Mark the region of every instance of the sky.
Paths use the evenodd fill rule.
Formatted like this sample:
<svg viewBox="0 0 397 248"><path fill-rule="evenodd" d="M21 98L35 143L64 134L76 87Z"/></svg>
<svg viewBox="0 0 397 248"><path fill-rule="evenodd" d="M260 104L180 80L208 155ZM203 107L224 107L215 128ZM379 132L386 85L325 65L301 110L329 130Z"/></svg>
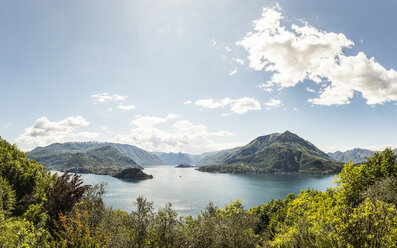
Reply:
<svg viewBox="0 0 397 248"><path fill-rule="evenodd" d="M397 59L397 35L395 31L397 2L392 0L371 1L367 0L334 1L316 0L245 1L231 0L141 0L33 1L0 1L0 136L25 151L56 142L79 141L107 141L131 144L150 151L199 153L224 149L243 145L259 136L290 130L326 152L360 147L379 150L388 146L397 147Z"/></svg>

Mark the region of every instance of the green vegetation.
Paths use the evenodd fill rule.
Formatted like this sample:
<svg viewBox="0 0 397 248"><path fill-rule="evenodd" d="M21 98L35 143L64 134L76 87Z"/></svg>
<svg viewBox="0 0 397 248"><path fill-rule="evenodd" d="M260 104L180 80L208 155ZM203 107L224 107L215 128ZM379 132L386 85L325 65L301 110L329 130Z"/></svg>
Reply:
<svg viewBox="0 0 397 248"><path fill-rule="evenodd" d="M144 169L128 157L122 154L116 149L114 147L107 145L103 145L84 152L72 152L71 149L64 153L58 151L45 156L41 156L36 153L32 158L45 165L48 169L62 171L67 171L81 173L106 174L111 175L117 173L126 168L135 168Z"/></svg>
<svg viewBox="0 0 397 248"><path fill-rule="evenodd" d="M114 177L125 180L140 180L151 179L154 177L151 175L145 174L143 171L137 168L127 168L118 173L112 176Z"/></svg>
<svg viewBox="0 0 397 248"><path fill-rule="evenodd" d="M216 157L221 157L222 161L217 161L215 165L202 166L199 170L209 172L234 173L302 173L327 174L339 172L342 168L343 164L334 160L309 142L290 132L288 131L281 134L277 133L259 137L252 141L247 145L240 148L218 154Z"/></svg>
<svg viewBox="0 0 397 248"><path fill-rule="evenodd" d="M103 143L99 142L67 142L65 143L55 143L48 146L42 147L38 147L27 153L29 159L35 159L41 163L45 162L49 163L55 155L71 153L85 153L90 150L101 147L106 146L110 146L118 150L122 154L128 157L134 161L138 164L143 166L150 165L159 165L164 164L157 156L139 148L131 145L114 143L106 142Z"/></svg>
<svg viewBox="0 0 397 248"><path fill-rule="evenodd" d="M62 175L52 175L42 166L35 161L27 159L25 153L21 152L14 146L0 139L0 247L397 247L397 162L393 152L389 149L376 153L361 165L346 164L340 174L335 177L338 185L323 192L311 189L305 190L296 195L290 194L284 199L275 200L246 210L239 199L221 209L211 204L198 216L179 217L170 204L156 211L151 203L141 196L135 201L135 210L130 213L110 208L103 203L104 185L84 186L79 176L66 173Z"/></svg>

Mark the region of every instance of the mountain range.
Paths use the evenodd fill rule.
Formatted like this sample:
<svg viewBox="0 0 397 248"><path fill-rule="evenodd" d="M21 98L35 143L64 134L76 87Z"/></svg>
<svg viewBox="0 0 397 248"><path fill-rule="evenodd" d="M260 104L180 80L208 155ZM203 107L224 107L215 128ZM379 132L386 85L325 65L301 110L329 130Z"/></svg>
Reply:
<svg viewBox="0 0 397 248"><path fill-rule="evenodd" d="M335 160L347 163L348 163L351 159L353 164L363 162L368 158L370 157L376 152L371 150L359 148L353 148L355 149L348 150L344 152L338 151L331 153L326 153L331 157L335 159Z"/></svg>
<svg viewBox="0 0 397 248"><path fill-rule="evenodd" d="M139 168L156 165L170 165L187 164L199 166L200 171L238 173L264 173L268 172L277 173L333 173L339 171L343 164L352 159L352 163L359 163L364 161L375 152L367 149L357 148L343 152L324 153L311 143L290 132L276 133L258 137L245 146L214 152L209 152L198 155L180 153L149 152L132 145L104 142L77 142L55 143L45 147L38 147L27 153L28 157L35 159L52 169L69 167L76 163L80 169L94 168L95 164L102 168L105 162L112 168L117 165L124 167ZM104 157L99 156L102 147L102 151L110 161L106 161Z"/></svg>

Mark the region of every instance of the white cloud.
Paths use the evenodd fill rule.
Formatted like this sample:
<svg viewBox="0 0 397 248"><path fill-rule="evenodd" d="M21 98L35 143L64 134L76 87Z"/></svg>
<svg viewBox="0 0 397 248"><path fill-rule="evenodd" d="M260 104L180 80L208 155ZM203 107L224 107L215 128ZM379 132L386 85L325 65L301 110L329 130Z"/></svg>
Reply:
<svg viewBox="0 0 397 248"><path fill-rule="evenodd" d="M238 44L242 46L248 51L250 67L256 70L262 70L274 72L267 85L277 85L281 87L291 87L308 79L320 84L323 88L318 97L308 100L314 104L325 105L338 105L350 103L350 99L354 96L353 92L360 92L370 105L383 103L397 100L397 73L394 69L387 70L373 58L368 58L362 51L354 56L346 56L342 50L354 47L354 42L346 38L345 34L322 31L306 23L300 25L292 24L289 29L281 24L283 17L278 6L274 8L264 8L261 18L254 21L254 31L247 34Z"/></svg>
<svg viewBox="0 0 397 248"><path fill-rule="evenodd" d="M307 91L312 93L317 92L315 90L309 87L306 87L306 89Z"/></svg>
<svg viewBox="0 0 397 248"><path fill-rule="evenodd" d="M228 98L224 98L218 101L214 101L213 99L201 99L195 102L196 105L206 108L214 109L215 108L222 108L228 105L234 101L233 99Z"/></svg>
<svg viewBox="0 0 397 248"><path fill-rule="evenodd" d="M245 97L240 99L239 99L232 104L232 109L231 107L232 112L239 114L243 114L249 111L254 110L261 110L261 106L259 102L256 100L252 98Z"/></svg>
<svg viewBox="0 0 397 248"><path fill-rule="evenodd" d="M134 120L131 121L131 125L134 125L140 127L153 127L157 125L165 122L172 119L178 118L181 115L175 114L168 114L167 117L163 118L155 116L139 116L141 115L136 116Z"/></svg>
<svg viewBox="0 0 397 248"><path fill-rule="evenodd" d="M124 100L128 97L127 96L123 96L115 94L113 95L109 95L111 94L105 92L103 93L94 94L90 97L94 99L94 103L101 103L109 101L113 101L116 102Z"/></svg>
<svg viewBox="0 0 397 248"><path fill-rule="evenodd" d="M298 111L298 110L295 106L293 109L294 111Z"/></svg>
<svg viewBox="0 0 397 248"><path fill-rule="evenodd" d="M230 47L226 46L225 48L226 52L231 52L232 49Z"/></svg>
<svg viewBox="0 0 397 248"><path fill-rule="evenodd" d="M43 146L48 145L55 142L63 142L65 139L72 138L76 139L81 138L83 139L88 138L93 138L98 136L98 133L87 132L83 132L75 133L74 131L79 128L88 126L90 123L80 116L74 117L69 117L65 119L58 122L51 122L45 117L37 119L32 127L25 128L24 132L18 137L16 141L20 143L27 144L33 144L37 146Z"/></svg>
<svg viewBox="0 0 397 248"><path fill-rule="evenodd" d="M237 69L235 68L229 72L229 76L235 75L237 73Z"/></svg>
<svg viewBox="0 0 397 248"><path fill-rule="evenodd" d="M217 43L213 38L211 42L211 43L213 47L215 47Z"/></svg>
<svg viewBox="0 0 397 248"><path fill-rule="evenodd" d="M115 142L120 142L135 145L146 150L153 151L176 152L181 151L197 153L212 150L216 150L222 148L230 147L231 144L217 143L211 139L211 135L226 136L232 133L225 131L221 131L213 133L208 132L207 127L203 125L195 125L186 120L181 120L174 123L171 130L164 130L158 127L159 124L167 122L179 116L170 113L167 117L147 116L136 116L134 120L130 123L133 127L128 135L120 135L115 138Z"/></svg>
<svg viewBox="0 0 397 248"><path fill-rule="evenodd" d="M183 120L176 122L173 126L173 127L178 129L187 128L191 127L192 125L189 121L185 120Z"/></svg>
<svg viewBox="0 0 397 248"><path fill-rule="evenodd" d="M279 107L283 104L282 103L281 100L275 99L270 99L269 101L264 103L264 104L267 108L268 109Z"/></svg>
<svg viewBox="0 0 397 248"><path fill-rule="evenodd" d="M224 98L218 101L214 101L213 99L202 99L198 100L195 104L204 108L208 108L212 109L219 108L223 108L227 106L229 106L231 111L234 113L239 114L243 114L249 111L254 110L261 110L261 106L259 102L253 98L245 97L244 98L234 99L228 98ZM224 114L221 115L225 116Z"/></svg>
<svg viewBox="0 0 397 248"><path fill-rule="evenodd" d="M192 101L190 100L186 100L188 101L183 102L183 104L188 105L188 104L192 104Z"/></svg>
<svg viewBox="0 0 397 248"><path fill-rule="evenodd" d="M233 58L233 60L236 64L237 63L241 65L244 65L244 60L243 60L239 58Z"/></svg>
<svg viewBox="0 0 397 248"><path fill-rule="evenodd" d="M136 109L136 106L132 105L126 105L120 104L119 103L118 108L122 110L128 110L126 111Z"/></svg>
<svg viewBox="0 0 397 248"><path fill-rule="evenodd" d="M210 133L211 135L218 136L226 137L227 136L234 136L235 134L231 132L227 131L220 131L216 132Z"/></svg>
<svg viewBox="0 0 397 248"><path fill-rule="evenodd" d="M272 92L273 90L272 85L267 84L263 83L262 83L258 85L257 86L257 87L262 89L267 92Z"/></svg>

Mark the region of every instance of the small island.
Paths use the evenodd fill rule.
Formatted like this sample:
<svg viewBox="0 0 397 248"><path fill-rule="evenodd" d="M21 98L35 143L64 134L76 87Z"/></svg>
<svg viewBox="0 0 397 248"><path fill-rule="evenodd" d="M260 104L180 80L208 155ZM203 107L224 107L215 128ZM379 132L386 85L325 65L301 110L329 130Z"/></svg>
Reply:
<svg viewBox="0 0 397 248"><path fill-rule="evenodd" d="M118 173L112 176L123 180L140 180L151 179L154 177L151 175L149 175L145 173L140 169L136 168L127 168Z"/></svg>
<svg viewBox="0 0 397 248"><path fill-rule="evenodd" d="M180 164L177 166L174 167L176 168L193 168L194 166L187 164Z"/></svg>

